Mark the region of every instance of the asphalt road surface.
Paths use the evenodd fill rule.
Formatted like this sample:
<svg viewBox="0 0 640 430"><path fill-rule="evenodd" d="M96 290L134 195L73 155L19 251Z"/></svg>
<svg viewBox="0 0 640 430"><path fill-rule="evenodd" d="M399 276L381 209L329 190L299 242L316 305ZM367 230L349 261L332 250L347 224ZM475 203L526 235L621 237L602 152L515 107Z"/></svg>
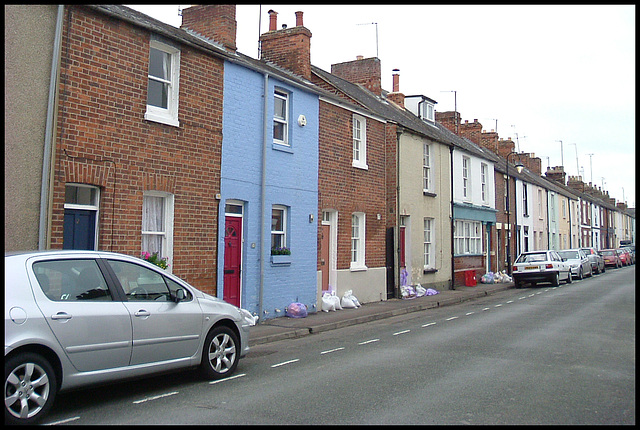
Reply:
<svg viewBox="0 0 640 430"><path fill-rule="evenodd" d="M255 346L239 365L234 377L213 384L202 380L193 372L183 372L62 394L44 424L348 424L504 424L635 424L635 266L614 270L555 288L548 286L508 290L480 299L303 337Z"/></svg>

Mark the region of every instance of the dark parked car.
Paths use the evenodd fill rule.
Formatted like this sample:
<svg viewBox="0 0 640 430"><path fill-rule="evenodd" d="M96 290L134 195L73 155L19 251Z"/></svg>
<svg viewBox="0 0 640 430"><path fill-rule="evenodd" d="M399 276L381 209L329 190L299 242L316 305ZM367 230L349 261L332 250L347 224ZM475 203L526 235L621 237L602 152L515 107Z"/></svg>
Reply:
<svg viewBox="0 0 640 430"><path fill-rule="evenodd" d="M605 272L605 267L604 258L597 252L595 248L591 247L585 247L581 249L586 255L590 262L592 266L592 271L597 274Z"/></svg>
<svg viewBox="0 0 640 430"><path fill-rule="evenodd" d="M248 352L249 327L255 323L250 313L200 291L177 277L142 259L120 254L95 251L48 251L5 255L5 424L31 424L42 418L50 410L58 391L100 383L193 367L198 367L206 379L226 378L236 370L239 359Z"/></svg>

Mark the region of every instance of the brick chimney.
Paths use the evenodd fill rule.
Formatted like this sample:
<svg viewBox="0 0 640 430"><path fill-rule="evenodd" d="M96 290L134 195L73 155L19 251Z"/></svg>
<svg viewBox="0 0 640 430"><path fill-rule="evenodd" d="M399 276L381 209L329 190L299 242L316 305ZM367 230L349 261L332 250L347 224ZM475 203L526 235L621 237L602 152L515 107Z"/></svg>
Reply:
<svg viewBox="0 0 640 430"><path fill-rule="evenodd" d="M498 153L498 145L499 137L497 131L496 133L493 129L489 132L482 131L480 138L480 145L496 154Z"/></svg>
<svg viewBox="0 0 640 430"><path fill-rule="evenodd" d="M269 10L270 23L268 32L260 35L261 51L261 60L267 61L309 80L311 79L310 44L311 33L303 24L303 12L296 12L296 26L292 28L288 28L285 24L281 30L277 30L277 12Z"/></svg>
<svg viewBox="0 0 640 430"><path fill-rule="evenodd" d="M473 123L469 123L467 119L463 124L459 124L459 135L481 146L481 142L482 124L475 118ZM491 149L495 151L495 147Z"/></svg>
<svg viewBox="0 0 640 430"><path fill-rule="evenodd" d="M520 159L524 166L530 171L537 175L541 175L541 160L538 156L537 158L534 153L523 153Z"/></svg>
<svg viewBox="0 0 640 430"><path fill-rule="evenodd" d="M511 139L510 137L506 139L499 139L498 144L498 155L506 159L508 157L509 153L513 152L515 148L515 144Z"/></svg>
<svg viewBox="0 0 640 430"><path fill-rule="evenodd" d="M360 84L376 95L382 96L381 79L381 64L379 59L374 57L365 59L359 55L355 61L340 63L331 65L331 74L339 77L355 84Z"/></svg>
<svg viewBox="0 0 640 430"><path fill-rule="evenodd" d="M393 69L393 92L387 93L387 99L398 105L399 107L404 109L405 105L404 104L405 99L405 95L399 91L399 69Z"/></svg>
<svg viewBox="0 0 640 430"><path fill-rule="evenodd" d="M566 178L566 174L563 166L555 166L551 168L547 168L547 170L544 175L550 180L560 184L565 185Z"/></svg>
<svg viewBox="0 0 640 430"><path fill-rule="evenodd" d="M435 116L437 122L448 129L453 133L458 134L458 130L460 125L460 121L461 117L459 113L451 111L441 112L436 111Z"/></svg>
<svg viewBox="0 0 640 430"><path fill-rule="evenodd" d="M585 191L585 185L582 181L582 177L580 176L569 176L567 182L567 187L568 187L574 190L584 193Z"/></svg>
<svg viewBox="0 0 640 430"><path fill-rule="evenodd" d="M236 43L237 22L236 21L236 5L232 4L208 4L206 5L195 5L182 10L182 23L181 28L192 30L223 45L228 51L235 52L237 48Z"/></svg>

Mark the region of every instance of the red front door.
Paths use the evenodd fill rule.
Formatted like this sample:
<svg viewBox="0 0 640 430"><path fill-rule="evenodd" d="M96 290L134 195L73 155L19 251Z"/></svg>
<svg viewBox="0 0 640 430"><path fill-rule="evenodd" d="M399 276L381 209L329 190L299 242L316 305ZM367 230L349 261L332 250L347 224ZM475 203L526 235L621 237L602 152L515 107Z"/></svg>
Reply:
<svg viewBox="0 0 640 430"><path fill-rule="evenodd" d="M241 248L242 218L238 217L225 217L225 240L224 263L224 290L223 297L224 301L239 307L240 305L240 282L241 260Z"/></svg>
<svg viewBox="0 0 640 430"><path fill-rule="evenodd" d="M320 263L321 267L322 285L322 291L329 291L329 269L330 261L329 263L330 255L329 249L330 239L330 225L321 225L321 232L322 236L321 241L321 259Z"/></svg>

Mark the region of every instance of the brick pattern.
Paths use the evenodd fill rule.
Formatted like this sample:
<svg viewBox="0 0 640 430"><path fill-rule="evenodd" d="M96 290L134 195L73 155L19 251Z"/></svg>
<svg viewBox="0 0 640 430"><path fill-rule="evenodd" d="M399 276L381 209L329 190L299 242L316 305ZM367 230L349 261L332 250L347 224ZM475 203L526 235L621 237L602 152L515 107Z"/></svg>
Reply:
<svg viewBox="0 0 640 430"><path fill-rule="evenodd" d="M147 83L150 33L121 21L107 18L81 6L68 6L63 39L56 152L56 169L53 192L51 249L62 249L65 188L67 181L95 185L101 188L98 248L138 256L141 250L142 195L145 190L158 190L174 193L174 250L173 273L209 293L216 294L217 235L218 201L214 198L220 189L220 168L222 111L223 65L221 61L186 47L181 47L179 114L180 128L144 120Z"/></svg>
<svg viewBox="0 0 640 430"><path fill-rule="evenodd" d="M194 31L210 39L212 39L222 44L229 50L233 51L237 50L236 41L237 24L236 19L236 9L235 5L229 4L210 4L208 5L193 5L182 10L182 23L181 28L186 28Z"/></svg>
<svg viewBox="0 0 640 430"><path fill-rule="evenodd" d="M351 82L362 85L373 93L379 96L382 94L381 83L381 64L379 58L369 58L365 59L359 58L353 61L336 64L331 65L331 74Z"/></svg>
<svg viewBox="0 0 640 430"><path fill-rule="evenodd" d="M260 36L261 48L261 59L273 63L298 75L308 80L311 79L310 44L311 32L306 28L301 26L282 30L267 32Z"/></svg>

